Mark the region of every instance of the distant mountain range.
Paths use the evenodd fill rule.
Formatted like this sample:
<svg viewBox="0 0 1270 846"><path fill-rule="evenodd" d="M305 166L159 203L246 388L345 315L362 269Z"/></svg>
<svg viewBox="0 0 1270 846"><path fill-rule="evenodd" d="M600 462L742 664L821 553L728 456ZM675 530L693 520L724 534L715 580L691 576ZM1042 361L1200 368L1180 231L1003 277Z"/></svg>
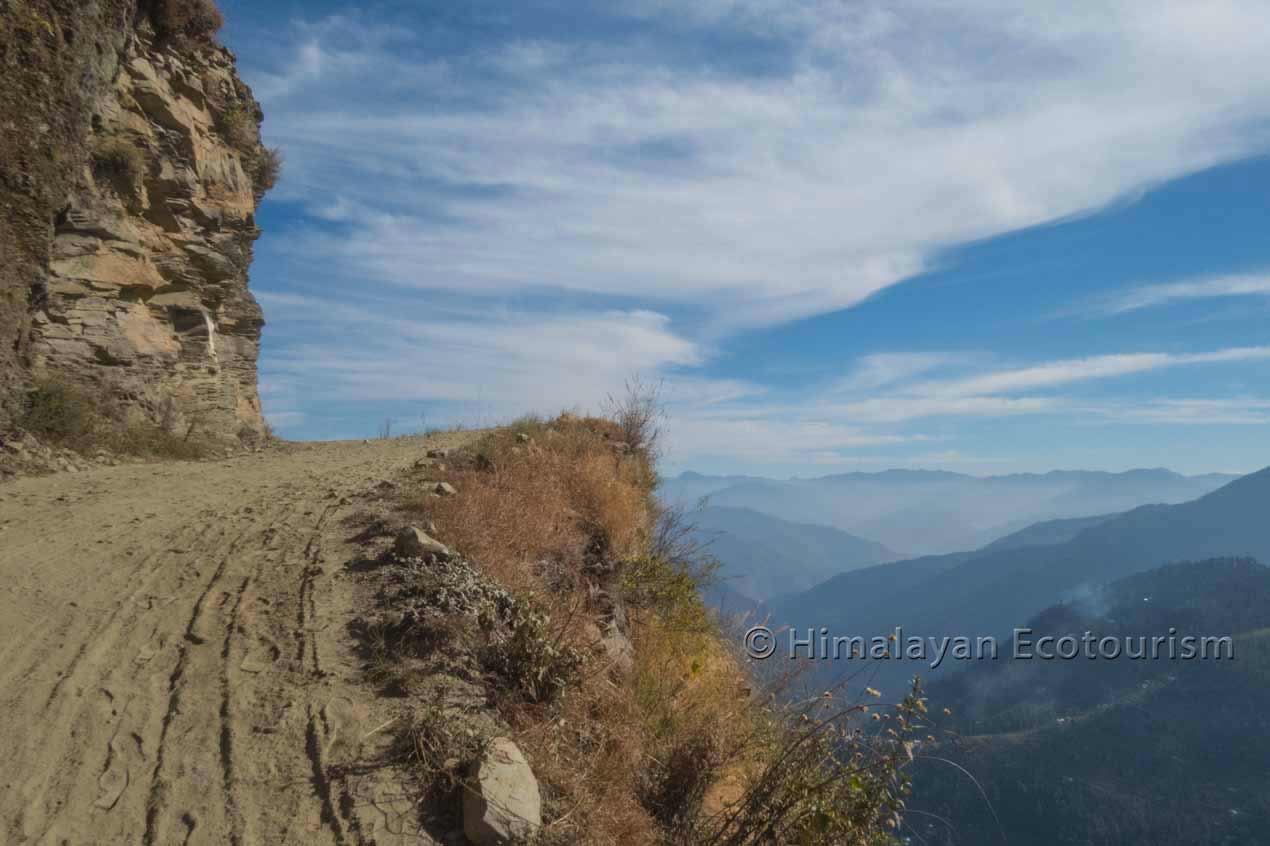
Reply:
<svg viewBox="0 0 1270 846"><path fill-rule="evenodd" d="M749 476L708 476L689 472L663 482L660 494L663 501L689 506L706 496L711 506L749 509L790 522L829 526L910 554L943 554L982 547L1034 523L1123 512L1148 504L1175 504L1201 497L1238 477L1219 474L1184 476L1162 468L1123 472L1075 471L978 477L944 471L894 470L877 473L846 473L807 479L776 480Z"/></svg>
<svg viewBox="0 0 1270 846"><path fill-rule="evenodd" d="M801 628L827 626L836 635L876 636L902 626L919 637L1002 636L1048 606L1080 597L1111 581L1174 561L1244 556L1270 562L1270 473L1269 469L1239 479L1195 501L1178 505L1144 506L1113 517L1034 526L978 551L912 559L846 572L806 591L774 600L769 606L774 620ZM901 661L872 663L880 679L895 684L926 668ZM824 677L840 675L857 662L843 661L839 667L818 667ZM1018 545L1031 539L1058 541L1039 545Z"/></svg>
<svg viewBox="0 0 1270 846"><path fill-rule="evenodd" d="M944 473L891 473L784 482L730 478L702 512L713 529L731 537L715 547L748 575L710 598L724 609L748 611L801 632L825 627L831 636L885 637L900 625L906 637L993 637L1002 657L995 661L945 661L937 672L920 660L814 661L805 680L816 690L848 677L847 691L876 687L889 699L904 690L914 674L923 676L934 715L950 706L953 716L937 718L937 736L917 747L914 766L917 779L906 830L928 845L1024 843L1030 846L1196 846L1260 846L1270 825L1270 803L1264 790L1270 770L1270 571L1257 561L1270 562L1270 468L1244 477L1182 477L1159 470L1125 474L1054 474L977 480ZM823 552L850 551L856 561L890 547L725 506L719 493L810 499L841 484L858 496L867 488L884 497L899 491L958 491L984 502L1013 491L1025 505L1047 489L1050 504L1073 501L1123 504L1149 488L1172 495L1191 487L1217 487L1182 503L1141 505L1100 514L1043 519L997 537L974 551L948 552L848 569L797 593L782 593L782 581L766 563L790 568L794 579L805 579L827 564ZM1236 659L1222 662L1126 661L1027 662L1010 660L1014 628L1025 625L1042 634L1165 636L1171 633L1234 637ZM954 498L911 506L908 515L967 508ZM755 666L777 678L791 666L777 655ZM678 490L687 497L717 481L691 475ZM770 594L756 603L741 587ZM789 532L817 538L802 545Z"/></svg>
<svg viewBox="0 0 1270 846"><path fill-rule="evenodd" d="M717 575L720 586L728 591L756 601L770 600L780 595L802 591L839 573L905 557L879 543L865 540L834 528L786 521L745 508L710 506L691 512L689 519L695 527L693 538L723 564Z"/></svg>

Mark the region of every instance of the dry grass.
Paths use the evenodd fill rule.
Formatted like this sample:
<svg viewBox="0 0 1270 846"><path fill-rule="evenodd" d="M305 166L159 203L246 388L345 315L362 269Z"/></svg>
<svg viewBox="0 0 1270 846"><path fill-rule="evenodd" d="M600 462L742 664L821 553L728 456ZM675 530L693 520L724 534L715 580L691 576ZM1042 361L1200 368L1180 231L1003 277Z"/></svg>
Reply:
<svg viewBox="0 0 1270 846"><path fill-rule="evenodd" d="M487 574L517 593L537 593L578 588L586 565L633 556L651 530L648 503L653 478L646 461L613 448L617 433L611 422L597 419L562 418L551 423L525 422L487 435L473 448L473 457L444 476L461 491L461 497L421 500L418 507L442 528L445 541L478 563Z"/></svg>
<svg viewBox="0 0 1270 846"><path fill-rule="evenodd" d="M820 846L891 843L907 782L901 771L913 747L906 745L922 706L909 699L878 727L900 730L867 739L856 733L860 719L879 714L873 702L838 706L833 697L789 709L751 692L756 682L701 600L699 584L713 569L679 513L659 509L652 498L659 410L645 388L636 387L624 401L614 403L610 418L525 418L487 435L464 454L447 460L448 470L421 469L426 478L449 481L459 490L455 497L421 497L412 507L437 524L440 539L472 561L487 577L547 612L544 627L531 639L592 656L546 696L528 696L511 688L494 696L494 705L528 757L544 791L544 829L537 844L581 846L702 846L753 846L786 842ZM615 665L596 645L615 606L635 651L630 667Z"/></svg>

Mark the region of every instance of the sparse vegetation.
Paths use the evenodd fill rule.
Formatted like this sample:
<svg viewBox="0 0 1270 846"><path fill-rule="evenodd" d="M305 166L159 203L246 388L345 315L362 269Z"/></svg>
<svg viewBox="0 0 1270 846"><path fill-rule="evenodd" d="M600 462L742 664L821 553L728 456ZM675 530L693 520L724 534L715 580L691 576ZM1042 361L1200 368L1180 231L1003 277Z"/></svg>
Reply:
<svg viewBox="0 0 1270 846"><path fill-rule="evenodd" d="M470 764L479 759L489 739L460 714L448 713L433 703L426 703L412 714L397 735L399 744L398 757L408 761L427 800L439 804L457 805L464 785L464 776Z"/></svg>
<svg viewBox="0 0 1270 846"><path fill-rule="evenodd" d="M206 456L211 448L194 423L188 424L181 430L128 415L125 408L110 399L108 393L91 393L79 385L55 379L37 381L28 393L17 427L52 443L85 453L100 449L126 455L194 460Z"/></svg>
<svg viewBox="0 0 1270 846"><path fill-rule="evenodd" d="M539 844L642 844L744 846L767 844L878 844L894 842L908 785L905 772L926 707L917 691L896 706L826 697L788 709L761 695L736 650L700 597L700 585L715 569L680 512L658 509L652 496L656 480L653 464L661 414L655 391L633 381L625 398L611 402L609 417L527 417L487 434L466 451L417 470L430 483L441 477L460 490L457 496L425 495L411 503L413 513L437 524L439 538L480 572L479 583L504 589L508 604L501 616L468 611L459 630L416 605L393 623L424 635L413 652L381 651L377 674L414 679L398 688L424 689L420 662L473 643L485 643L475 658L489 702L528 756L544 792L544 825ZM445 749L447 733L431 731L417 772L444 791L452 772L436 763L463 759L467 746ZM447 590L413 599L430 608L486 590ZM433 561L415 584L441 577L454 563ZM473 666L451 653L446 666ZM407 608L390 594L388 608Z"/></svg>

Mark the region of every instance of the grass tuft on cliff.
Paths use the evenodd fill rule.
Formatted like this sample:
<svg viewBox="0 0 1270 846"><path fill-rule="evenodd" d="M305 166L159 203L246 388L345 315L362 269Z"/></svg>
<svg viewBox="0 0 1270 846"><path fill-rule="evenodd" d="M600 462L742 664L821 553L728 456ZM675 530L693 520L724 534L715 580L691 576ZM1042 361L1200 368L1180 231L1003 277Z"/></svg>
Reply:
<svg viewBox="0 0 1270 846"><path fill-rule="evenodd" d="M919 691L886 705L864 689L823 693L793 705L752 677L735 639L701 600L700 586L715 569L677 514L660 508L653 496L661 411L654 390L637 382L611 403L606 417L527 417L486 434L462 453L421 465L424 493L407 496L407 511L435 526L438 539L457 552L533 620L518 629L506 661L485 661L478 680L487 700L529 761L543 791L543 828L534 843L645 846L758 846L775 842L830 846L896 843L909 784L906 770L925 728L925 703ZM423 795L454 797L452 773L464 771L478 748L467 741L446 749L446 737L465 737L454 725L430 726L411 735ZM459 650L480 637L455 624L426 648ZM416 677L405 687L427 708L427 680ZM393 676L392 657L385 655L376 672ZM438 478L451 484L458 494L437 495ZM412 672L404 659L397 672Z"/></svg>

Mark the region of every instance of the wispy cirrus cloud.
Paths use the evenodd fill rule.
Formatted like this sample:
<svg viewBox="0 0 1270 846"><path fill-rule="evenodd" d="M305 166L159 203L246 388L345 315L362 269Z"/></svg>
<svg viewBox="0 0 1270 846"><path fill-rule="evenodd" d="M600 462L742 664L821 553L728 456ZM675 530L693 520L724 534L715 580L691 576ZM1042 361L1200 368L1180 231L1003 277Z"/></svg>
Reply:
<svg viewBox="0 0 1270 846"><path fill-rule="evenodd" d="M1114 422L1202 426L1255 426L1270 425L1270 399L1243 397L1239 398L1201 399L1169 399L1155 400L1144 403L1124 403L1104 404L1090 410L1095 414Z"/></svg>
<svg viewBox="0 0 1270 846"><path fill-rule="evenodd" d="M1246 274L1242 275L1230 275L1137 287L1118 295L1106 298L1097 304L1095 308L1101 314L1116 315L1179 302L1245 297L1270 297L1270 274Z"/></svg>
<svg viewBox="0 0 1270 846"><path fill-rule="evenodd" d="M727 56L709 65L687 63L654 47L512 38L441 59L413 52L406 27L346 16L300 27L293 56L279 55L281 85L265 86L269 137L288 148L292 169L284 193L326 208L334 197L367 210L338 238L299 239L296 252L385 283L427 290L461 287L475 297L535 289L629 296L701 306L722 329L770 324L848 306L929 266L938 249L1095 208L1142 186L1249 152L1265 139L1248 130L1249 120L1270 115L1270 70L1258 71L1270 38L1244 23L1257 17L1257 3L1122 2L1078 11L1066 4L973 2L937 9L914 3L844 4L805 0L709 4L693 13L704 22L763 40L785 57L785 71L759 76L730 70ZM663 3L644 3L632 10L668 27L672 13Z"/></svg>
<svg viewBox="0 0 1270 846"><path fill-rule="evenodd" d="M1270 347L1224 348L1195 354L1137 353L1051 361L1013 367L991 366L978 357L936 353L872 355L856 364L847 378L833 383L833 389L801 401L777 403L758 396L705 409L685 402L676 411L677 445L690 452L709 452L723 443L746 454L747 462L804 460L828 463L826 456L836 451L842 463L851 463L846 451L928 442L941 437L912 428L942 421L1048 416L1086 423L1148 423L1174 425L1258 425L1270 422L1270 399L1181 399L1155 398L1134 402L1080 393L1080 386L1164 369L1224 365L1270 360ZM939 381L926 378L932 369L959 367L960 371Z"/></svg>
<svg viewBox="0 0 1270 846"><path fill-rule="evenodd" d="M999 370L963 379L927 383L916 388L920 392L940 396L964 397L969 396L990 396L999 394L1058 387L1084 382L1107 379L1171 368L1210 364L1248 362L1270 360L1270 346L1223 349L1209 352L1184 354L1164 353L1137 353L1105 355L1055 361L1011 369Z"/></svg>
<svg viewBox="0 0 1270 846"><path fill-rule="evenodd" d="M973 0L953 4L820 0L706 0L688 5L657 0L578 6L579 26L534 29L534 19L563 7L526 0L463 29L465 11L441 16L399 5L292 23L271 48L244 59L267 113L266 137L287 152L288 171L274 198L298 212L283 236L261 242L278 272L262 282L271 326L262 372L312 428L322 415L303 398L319 393L349 405L405 401L435 404L456 414L475 403L497 415L597 403L632 372L665 377L687 455L727 444L739 456L828 456L938 438L911 428L922 421L1073 414L1082 384L1184 367L1263 360L1264 349L1098 355L1005 366L993 351L859 353L832 384L784 386L753 373L713 372L720 351L746 332L850 307L938 265L948 247L1091 211L1163 181L1265 149L1270 111L1270 37L1260 0L1121 0L1096 6ZM1101 309L1117 314L1184 299L1264 293L1257 281L1224 279L1142 288Z"/></svg>

